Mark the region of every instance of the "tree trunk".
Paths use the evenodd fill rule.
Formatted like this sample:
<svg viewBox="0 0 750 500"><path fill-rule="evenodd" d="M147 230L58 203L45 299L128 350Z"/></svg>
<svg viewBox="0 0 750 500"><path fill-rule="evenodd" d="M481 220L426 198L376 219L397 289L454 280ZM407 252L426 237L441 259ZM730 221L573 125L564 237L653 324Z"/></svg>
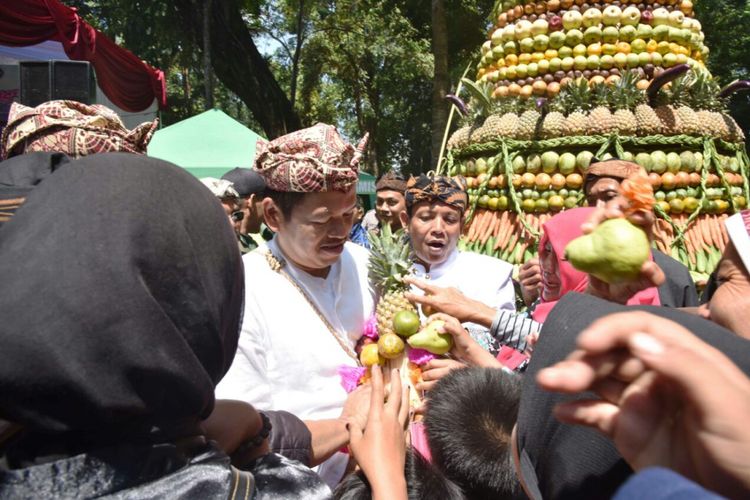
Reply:
<svg viewBox="0 0 750 500"><path fill-rule="evenodd" d="M305 0L299 0L299 4L297 16L296 31L296 43L292 61L292 69L290 87L290 102L293 109L295 107L296 99L296 92L299 70L299 64L302 46L304 42L304 12Z"/></svg>
<svg viewBox="0 0 750 500"><path fill-rule="evenodd" d="M228 89L235 93L246 104L269 138L274 138L301 128L301 123L290 102L271 71L265 58L260 54L242 17L241 11L237 0L223 0L215 3L211 12L211 44L213 52L223 56L212 58L212 65L216 75ZM195 33L200 33L202 10L195 11L192 0L173 0L181 22L189 23Z"/></svg>
<svg viewBox="0 0 750 500"><path fill-rule="evenodd" d="M192 116L193 111L192 104L191 89L190 82L189 78L190 78L189 68L183 67L181 70L183 87L183 91L185 102L185 108L187 112L187 116Z"/></svg>
<svg viewBox="0 0 750 500"><path fill-rule="evenodd" d="M205 96L205 110L213 109L214 105L213 94L213 76L211 58L211 0L203 0L203 27L202 31L203 39L204 84Z"/></svg>
<svg viewBox="0 0 750 500"><path fill-rule="evenodd" d="M433 168L437 168L441 146L449 113L449 107L443 97L450 92L450 83L448 65L448 38L444 4L443 0L432 0L431 17L432 23L432 51L434 58L434 75L432 97L432 127L431 156Z"/></svg>

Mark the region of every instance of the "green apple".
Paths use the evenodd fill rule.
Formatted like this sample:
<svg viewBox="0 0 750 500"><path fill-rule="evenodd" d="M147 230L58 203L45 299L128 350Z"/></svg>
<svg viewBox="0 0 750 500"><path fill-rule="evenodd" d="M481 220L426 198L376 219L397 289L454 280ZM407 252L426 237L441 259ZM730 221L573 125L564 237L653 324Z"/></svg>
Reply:
<svg viewBox="0 0 750 500"><path fill-rule="evenodd" d="M602 55L600 58L600 67L603 69L610 69L615 66L615 61L613 56L611 55Z"/></svg>
<svg viewBox="0 0 750 500"><path fill-rule="evenodd" d="M576 168L576 156L571 153L567 152L560 155L559 159L558 166L560 173L566 176L575 172Z"/></svg>
<svg viewBox="0 0 750 500"><path fill-rule="evenodd" d="M650 153L640 152L635 157L634 161L648 172L651 172L652 168L652 159Z"/></svg>
<svg viewBox="0 0 750 500"><path fill-rule="evenodd" d="M583 19L581 24L585 27L598 26L602 21L602 12L597 8L592 7L585 10L582 15Z"/></svg>
<svg viewBox="0 0 750 500"><path fill-rule="evenodd" d="M536 19L531 26L531 33L533 36L545 34L548 32L548 22L544 19Z"/></svg>
<svg viewBox="0 0 750 500"><path fill-rule="evenodd" d="M492 59L498 59L504 57L505 53L504 49L502 45L498 45L493 48L490 52Z"/></svg>
<svg viewBox="0 0 750 500"><path fill-rule="evenodd" d="M603 34L601 29L597 26L591 26L586 29L583 36L584 43L588 45L599 42L603 39L602 38Z"/></svg>
<svg viewBox="0 0 750 500"><path fill-rule="evenodd" d="M677 38L678 36L678 42L682 42L684 44L688 44L691 42L693 33L688 29L683 28L679 28L681 29L678 29Z"/></svg>
<svg viewBox="0 0 750 500"><path fill-rule="evenodd" d="M572 47L566 46L562 46L558 51L558 57L563 58L567 57L571 57L573 56L573 52Z"/></svg>
<svg viewBox="0 0 750 500"><path fill-rule="evenodd" d="M506 78L512 80L514 80L518 78L517 70L517 66L511 66L507 68L506 74Z"/></svg>
<svg viewBox="0 0 750 500"><path fill-rule="evenodd" d="M660 41L657 45L656 53L657 52L661 54L661 55L665 55L671 52L670 45L669 47L669 42L665 41Z"/></svg>
<svg viewBox="0 0 750 500"><path fill-rule="evenodd" d="M546 59L543 59L536 63L538 66L538 71L540 74L544 74L549 73L551 64L550 63L552 62Z"/></svg>
<svg viewBox="0 0 750 500"><path fill-rule="evenodd" d="M604 43L602 46L602 54L607 55L613 56L614 55L618 52L617 49L616 45L612 43ZM618 33L619 34L619 31L615 28L614 28Z"/></svg>
<svg viewBox="0 0 750 500"><path fill-rule="evenodd" d="M584 56L575 56L574 59L574 68L577 70L583 71L583 70L587 69L588 59Z"/></svg>
<svg viewBox="0 0 750 500"><path fill-rule="evenodd" d="M602 31L602 42L606 44L612 44L616 43L619 39L619 31L617 27L613 26L606 26Z"/></svg>
<svg viewBox="0 0 750 500"><path fill-rule="evenodd" d="M562 31L556 31L549 34L549 42L548 47L554 49L558 49L565 45L566 37L565 33Z"/></svg>
<svg viewBox="0 0 750 500"><path fill-rule="evenodd" d="M647 46L647 42L644 40L639 38L635 38L631 43L630 41L631 51L635 53L640 53L646 51Z"/></svg>
<svg viewBox="0 0 750 500"><path fill-rule="evenodd" d="M619 24L621 19L622 11L619 6L613 5L609 5L602 11L602 23L605 25L615 25Z"/></svg>
<svg viewBox="0 0 750 500"><path fill-rule="evenodd" d="M539 52L543 52L547 49L549 42L549 36L542 34L540 34L533 37L533 47L535 51Z"/></svg>
<svg viewBox="0 0 750 500"><path fill-rule="evenodd" d="M632 152L626 151L627 152L623 152L621 159L629 162L633 162L634 158L634 156Z"/></svg>
<svg viewBox="0 0 750 500"><path fill-rule="evenodd" d="M666 67L672 67L676 65L677 63L677 56L672 53L668 53L663 56L663 66Z"/></svg>
<svg viewBox="0 0 750 500"><path fill-rule="evenodd" d="M528 73L528 66L525 64L518 64L516 67L516 72L517 78L518 78L522 79L527 77Z"/></svg>
<svg viewBox="0 0 750 500"><path fill-rule="evenodd" d="M586 68L590 70L595 70L600 68L600 60L599 56L595 55L591 55L587 57L587 63Z"/></svg>
<svg viewBox="0 0 750 500"><path fill-rule="evenodd" d="M557 57L550 59L548 63L549 65L548 72L553 73L557 72L558 71L562 68L562 61L563 60L558 57ZM544 61L540 61L540 71L541 69L541 63Z"/></svg>
<svg viewBox="0 0 750 500"><path fill-rule="evenodd" d="M499 28L492 32L490 43L492 45L498 45L502 43L503 29ZM487 42L485 42L486 46ZM484 49L484 44L483 47Z"/></svg>
<svg viewBox="0 0 750 500"><path fill-rule="evenodd" d="M631 5L624 9L621 14L620 21L620 25L632 25L634 26L638 24L641 16L640 11L636 6Z"/></svg>
<svg viewBox="0 0 750 500"><path fill-rule="evenodd" d="M514 41L515 39L515 26L512 24L510 24L503 28L502 35L502 40L503 42Z"/></svg>
<svg viewBox="0 0 750 500"><path fill-rule="evenodd" d="M661 6L660 8L654 9L652 13L653 14L652 25L653 26L669 25L670 22L669 11Z"/></svg>
<svg viewBox="0 0 750 500"><path fill-rule="evenodd" d="M514 32L516 40L520 40L524 38L527 38L531 36L531 31L532 23L527 20L521 20L515 23Z"/></svg>
<svg viewBox="0 0 750 500"><path fill-rule="evenodd" d="M521 155L517 155L512 162L513 172L516 174L523 174L526 170L526 166L525 159Z"/></svg>
<svg viewBox="0 0 750 500"><path fill-rule="evenodd" d="M627 64L628 68L634 68L638 67L640 62L638 54L631 53L626 55Z"/></svg>
<svg viewBox="0 0 750 500"><path fill-rule="evenodd" d="M677 42L681 41L681 29L672 27L668 27L668 33L667 40L671 42Z"/></svg>
<svg viewBox="0 0 750 500"><path fill-rule="evenodd" d="M631 25L622 26L619 30L619 39L622 41L629 42L635 39L637 34L637 31L635 27Z"/></svg>
<svg viewBox="0 0 750 500"><path fill-rule="evenodd" d="M564 57L561 61L561 69L565 71L569 71L570 70L574 67L575 62L573 58L571 57Z"/></svg>
<svg viewBox="0 0 750 500"><path fill-rule="evenodd" d="M533 52L534 50L534 40L531 38L524 38L520 40L517 42L521 52L528 53Z"/></svg>
<svg viewBox="0 0 750 500"><path fill-rule="evenodd" d="M583 42L583 34L580 30L576 29L571 29L566 34L566 45L573 47Z"/></svg>
<svg viewBox="0 0 750 500"><path fill-rule="evenodd" d="M649 40L652 36L652 32L653 30L651 26L647 24L639 24L636 30L636 34L637 38L640 38L645 40Z"/></svg>
<svg viewBox="0 0 750 500"><path fill-rule="evenodd" d="M641 52L638 54L639 60L639 66L641 66L642 67L652 63L652 54L647 52Z"/></svg>
<svg viewBox="0 0 750 500"><path fill-rule="evenodd" d="M589 166L593 157L593 153L589 151L584 150L584 151L579 152L575 159L575 166L582 175L585 171Z"/></svg>
<svg viewBox="0 0 750 500"><path fill-rule="evenodd" d="M579 44L574 47L573 48L573 56L581 56L581 55L585 56L587 53L587 46L583 44Z"/></svg>
<svg viewBox="0 0 750 500"><path fill-rule="evenodd" d="M627 65L627 55L623 53L619 52L613 56L615 64L616 67L621 68L625 68Z"/></svg>
<svg viewBox="0 0 750 500"><path fill-rule="evenodd" d="M662 151L658 150L651 153L651 171L656 173L661 174L665 172L667 168L667 155Z"/></svg>
<svg viewBox="0 0 750 500"><path fill-rule="evenodd" d="M559 159L559 155L553 151L547 151L541 155L542 169L544 172L550 174L556 171Z"/></svg>
<svg viewBox="0 0 750 500"><path fill-rule="evenodd" d="M680 162L683 170L687 172L695 172L696 162L695 157L692 152L687 151L683 151L680 155Z"/></svg>
<svg viewBox="0 0 750 500"><path fill-rule="evenodd" d="M685 19L685 16L683 12L679 10L674 10L669 13L669 24L674 27L678 27L681 28Z"/></svg>
<svg viewBox="0 0 750 500"><path fill-rule="evenodd" d="M667 170L672 173L676 173L680 171L681 167L681 159L679 154L675 152L669 152L666 156L667 166Z"/></svg>
<svg viewBox="0 0 750 500"><path fill-rule="evenodd" d="M526 172L536 174L540 172L542 166L541 159L540 155L536 154L531 154L533 155L528 156L526 162Z"/></svg>
<svg viewBox="0 0 750 500"><path fill-rule="evenodd" d="M669 33L669 26L663 24L661 25L655 25L652 29L652 38L658 42L667 40Z"/></svg>
<svg viewBox="0 0 750 500"><path fill-rule="evenodd" d="M538 76L539 72L538 65L537 63L532 62L527 65L527 75L530 77L534 77Z"/></svg>
<svg viewBox="0 0 750 500"><path fill-rule="evenodd" d="M686 64L688 63L688 56L684 54L676 54L676 63L677 65Z"/></svg>
<svg viewBox="0 0 750 500"><path fill-rule="evenodd" d="M515 42L513 41L508 41L503 44L503 50L505 54L517 54L518 50L518 48Z"/></svg>
<svg viewBox="0 0 750 500"><path fill-rule="evenodd" d="M582 24L583 19L581 13L577 11L573 10L568 10L563 14L562 18L562 22L563 26L566 31L579 28Z"/></svg>

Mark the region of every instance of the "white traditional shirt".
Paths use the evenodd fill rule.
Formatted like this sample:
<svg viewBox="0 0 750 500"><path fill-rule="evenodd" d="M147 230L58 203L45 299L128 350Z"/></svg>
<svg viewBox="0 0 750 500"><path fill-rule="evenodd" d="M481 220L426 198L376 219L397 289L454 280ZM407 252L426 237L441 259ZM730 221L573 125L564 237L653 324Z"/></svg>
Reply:
<svg viewBox="0 0 750 500"><path fill-rule="evenodd" d="M265 255L269 249L279 258L284 258L275 238L243 257L245 277L245 307L238 347L233 364L216 389L216 398L246 401L261 410L268 409L289 411L301 419L320 420L340 417L347 394L341 385L338 369L342 365L356 366L356 362L340 345L339 340L353 350L362 333L365 322L373 311L374 301L367 278L368 251L348 241L340 258L331 268L326 278L313 277L287 260L281 272L272 270ZM314 303L314 307L287 277L286 272L300 286ZM324 315L338 336L339 341L321 319L319 313Z"/></svg>
<svg viewBox="0 0 750 500"><path fill-rule="evenodd" d="M515 312L515 292L512 280L512 265L502 260L472 252L460 252L455 248L445 262L431 266L428 272L421 263L415 263L413 267L415 277L440 287L453 287L457 289L469 298L483 303L495 309ZM418 289L414 289L417 293L421 293Z"/></svg>

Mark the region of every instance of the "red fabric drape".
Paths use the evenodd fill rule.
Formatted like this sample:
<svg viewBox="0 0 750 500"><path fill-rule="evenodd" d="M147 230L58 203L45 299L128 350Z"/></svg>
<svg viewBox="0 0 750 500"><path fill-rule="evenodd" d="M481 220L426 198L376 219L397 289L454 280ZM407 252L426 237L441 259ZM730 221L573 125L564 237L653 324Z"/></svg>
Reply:
<svg viewBox="0 0 750 500"><path fill-rule="evenodd" d="M0 44L12 46L25 46L37 44L47 40L53 40L61 42L68 57L74 60L85 60L91 63L96 73L98 85L111 101L124 110L135 112L145 110L156 98L161 109L166 106L166 87L164 73L140 60L132 53L118 46L79 17L76 9L67 7L56 0L36 0L10 1L3 0L0 4Z"/></svg>

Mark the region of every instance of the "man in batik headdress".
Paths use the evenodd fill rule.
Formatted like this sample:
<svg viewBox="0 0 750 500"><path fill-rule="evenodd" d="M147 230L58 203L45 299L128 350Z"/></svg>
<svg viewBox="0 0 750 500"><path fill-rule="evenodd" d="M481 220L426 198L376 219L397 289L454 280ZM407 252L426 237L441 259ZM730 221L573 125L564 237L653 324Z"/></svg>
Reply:
<svg viewBox="0 0 750 500"><path fill-rule="evenodd" d="M348 443L347 420L358 417L367 403L360 405L362 390L348 395L341 385L338 371L342 365L357 366L357 356L354 349L375 303L368 287L367 268L368 253L364 248L347 241L356 209L356 186L359 162L366 143L366 136L356 148L344 141L333 126L320 124L264 143L259 143L254 168L265 180L267 187L263 210L266 223L275 234L274 238L243 257L246 283L245 309L239 345L232 367L216 389L217 397L247 401L258 408L287 410L306 421L312 433L313 444L327 439L333 456L320 466L319 474L330 484L334 485L343 477L349 456L335 451Z"/></svg>
<svg viewBox="0 0 750 500"><path fill-rule="evenodd" d="M525 350L527 336L538 329L538 325L531 321L516 317L514 285L511 278L512 265L499 259L470 252L458 251L457 244L464 224L468 201L465 184L461 178L422 175L409 180L406 191L406 212L401 219L408 231L416 259L413 267L415 279L409 278L418 293L406 294L410 299L458 318L481 345L495 353L503 344L519 350ZM442 368L452 364L449 360L437 360L431 363Z"/></svg>

